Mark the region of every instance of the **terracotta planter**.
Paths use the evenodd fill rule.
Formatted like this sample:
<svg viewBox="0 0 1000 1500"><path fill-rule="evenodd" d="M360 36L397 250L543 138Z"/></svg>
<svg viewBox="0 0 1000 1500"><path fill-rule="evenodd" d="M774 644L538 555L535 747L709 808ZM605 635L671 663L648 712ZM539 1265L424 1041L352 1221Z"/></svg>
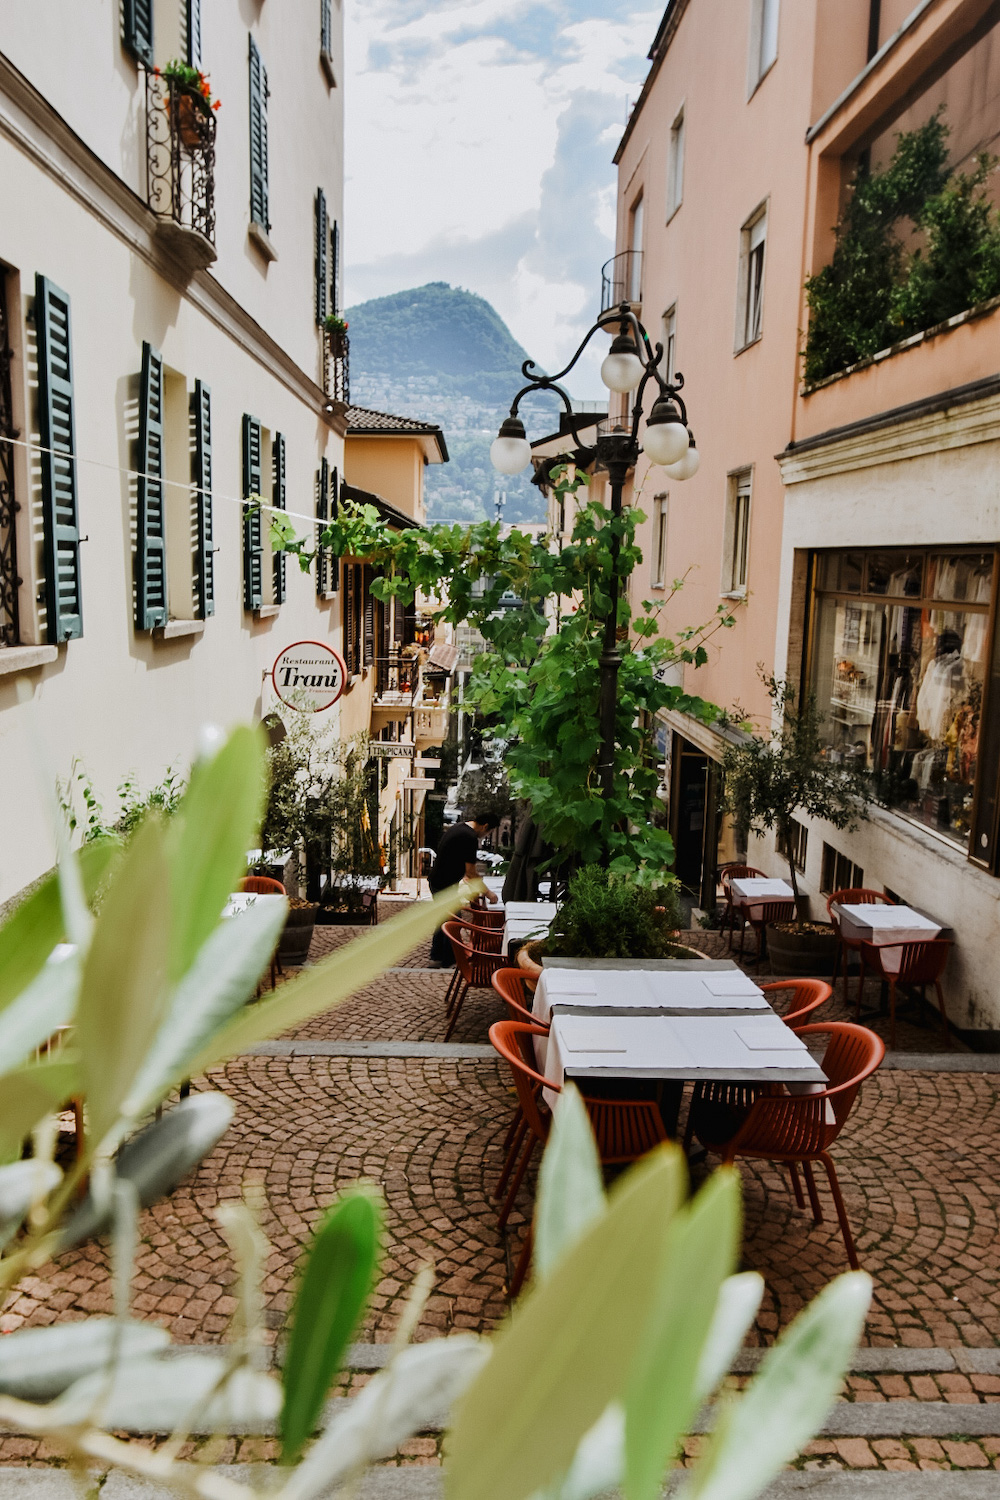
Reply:
<svg viewBox="0 0 1000 1500"><path fill-rule="evenodd" d="M832 925L810 923L808 929L801 931L785 924L769 924L767 928L767 948L772 974L779 976L828 978L832 976L837 948L837 935ZM821 926L823 931L810 930Z"/></svg>
<svg viewBox="0 0 1000 1500"><path fill-rule="evenodd" d="M190 149L200 147L203 143L205 131L204 111L189 93L179 92L177 96L177 107L176 114L178 134L182 144Z"/></svg>

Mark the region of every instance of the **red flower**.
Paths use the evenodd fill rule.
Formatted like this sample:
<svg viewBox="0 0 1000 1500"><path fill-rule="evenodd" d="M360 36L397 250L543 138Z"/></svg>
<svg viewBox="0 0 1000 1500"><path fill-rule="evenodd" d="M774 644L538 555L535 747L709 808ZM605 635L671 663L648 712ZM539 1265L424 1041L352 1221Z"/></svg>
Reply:
<svg viewBox="0 0 1000 1500"><path fill-rule="evenodd" d="M218 111L221 107L221 101L217 100L212 104L212 110Z"/></svg>

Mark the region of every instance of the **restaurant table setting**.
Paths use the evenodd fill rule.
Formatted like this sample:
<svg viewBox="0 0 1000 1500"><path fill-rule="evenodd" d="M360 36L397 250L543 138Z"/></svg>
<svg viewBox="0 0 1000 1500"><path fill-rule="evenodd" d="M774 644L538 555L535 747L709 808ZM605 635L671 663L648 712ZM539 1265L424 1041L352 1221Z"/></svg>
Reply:
<svg viewBox="0 0 1000 1500"><path fill-rule="evenodd" d="M548 1024L553 1014L658 1015L703 1015L772 1013L766 997L750 977L732 963L720 970L700 962L680 971L662 966L646 969L561 968L555 961L545 964L536 988L532 1008L534 1016L541 1024Z"/></svg>
<svg viewBox="0 0 1000 1500"><path fill-rule="evenodd" d="M873 903L869 904L835 904L833 910L838 919L842 936L853 942L865 941L881 947L896 948L908 943L929 941L938 937L942 930L940 924L907 906ZM898 971L901 955L890 951L882 956L883 968L890 973Z"/></svg>
<svg viewBox="0 0 1000 1500"><path fill-rule="evenodd" d="M509 945L513 942L522 943L547 935L558 909L555 902L508 902L504 908L505 922L502 941L502 951L509 954Z"/></svg>
<svg viewBox="0 0 1000 1500"><path fill-rule="evenodd" d="M225 920L239 915L258 903L265 904L270 903L283 902L287 899L279 894L244 892L234 892L228 897L226 906L222 910L221 917Z"/></svg>
<svg viewBox="0 0 1000 1500"><path fill-rule="evenodd" d="M794 891L789 883L779 878L757 877L749 877L741 879L733 879L729 885L734 905L743 908L768 902L783 900L794 901Z"/></svg>

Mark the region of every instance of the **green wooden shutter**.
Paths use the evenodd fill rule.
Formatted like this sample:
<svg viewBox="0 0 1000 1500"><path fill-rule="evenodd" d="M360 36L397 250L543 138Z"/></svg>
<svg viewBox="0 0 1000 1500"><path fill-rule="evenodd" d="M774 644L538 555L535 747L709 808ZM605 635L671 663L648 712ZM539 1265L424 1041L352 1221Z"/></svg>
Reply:
<svg viewBox="0 0 1000 1500"><path fill-rule="evenodd" d="M137 629L148 630L167 624L166 518L163 476L163 361L160 352L144 341L140 382L135 573L136 597L135 621Z"/></svg>
<svg viewBox="0 0 1000 1500"><path fill-rule="evenodd" d="M353 565L348 565L345 570L345 585L343 599L343 642L345 663L349 675L355 675L358 669L356 657L355 644L355 572Z"/></svg>
<svg viewBox="0 0 1000 1500"><path fill-rule="evenodd" d="M321 0L321 51L329 56L332 52L332 31L331 0Z"/></svg>
<svg viewBox="0 0 1000 1500"><path fill-rule="evenodd" d="M41 482L44 540L47 635L50 645L82 636L82 602L71 340L70 305L68 296L42 275L36 275L35 309L38 357Z"/></svg>
<svg viewBox="0 0 1000 1500"><path fill-rule="evenodd" d="M243 546L244 560L244 607L248 610L259 609L263 603L263 572L262 517L260 509L244 506ZM244 413L243 420L243 497L262 493L262 446L260 421Z"/></svg>
<svg viewBox="0 0 1000 1500"><path fill-rule="evenodd" d="M315 207L315 315L317 324L322 324L327 312L328 258L328 215L326 199L322 189L317 189Z"/></svg>
<svg viewBox="0 0 1000 1500"><path fill-rule="evenodd" d="M124 0L123 14L123 41L126 48L136 60L147 66L151 66L153 59L153 14L154 0Z"/></svg>
<svg viewBox="0 0 1000 1500"><path fill-rule="evenodd" d="M367 668L374 662L376 646L374 608L375 601L371 593L371 585L375 576L373 568L365 564L362 575L363 615L362 655L362 665Z"/></svg>
<svg viewBox="0 0 1000 1500"><path fill-rule="evenodd" d="M339 223L334 221L330 233L330 282L329 299L330 313L339 317L340 243Z"/></svg>
<svg viewBox="0 0 1000 1500"><path fill-rule="evenodd" d="M198 609L198 618L205 619L214 614L214 554L213 539L211 395L210 388L197 379L191 401L195 438L193 480L197 487L197 541L196 586Z"/></svg>
<svg viewBox="0 0 1000 1500"><path fill-rule="evenodd" d="M249 42L249 108L250 130L250 173L251 183L250 204L252 221L269 231L268 196L267 76L258 47L251 35Z"/></svg>
<svg viewBox="0 0 1000 1500"><path fill-rule="evenodd" d="M187 61L190 66L201 69L202 59L201 0L186 0L187 38Z"/></svg>
<svg viewBox="0 0 1000 1500"><path fill-rule="evenodd" d="M317 521L316 580L316 591L318 596L323 597L329 590L329 550L319 539L329 517L328 499L329 481L329 468L327 459L323 457L316 479L316 517Z"/></svg>
<svg viewBox="0 0 1000 1500"><path fill-rule="evenodd" d="M272 468L273 472L272 503L277 509L286 510L286 447L284 435L279 432L275 434L272 449ZM286 554L279 551L273 555L273 589L274 603L281 605L286 599Z"/></svg>

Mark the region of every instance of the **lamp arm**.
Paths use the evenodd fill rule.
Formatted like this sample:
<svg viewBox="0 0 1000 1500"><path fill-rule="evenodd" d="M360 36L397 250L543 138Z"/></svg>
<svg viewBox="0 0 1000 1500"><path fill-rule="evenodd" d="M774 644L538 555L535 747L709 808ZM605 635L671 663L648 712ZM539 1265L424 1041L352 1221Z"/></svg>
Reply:
<svg viewBox="0 0 1000 1500"><path fill-rule="evenodd" d="M580 435L571 399L563 387L556 383L559 377L555 376L530 377L530 383L516 393L510 409L510 415L513 417L517 415L520 402L525 396L541 390L551 390L561 398L577 448L583 449L587 448ZM526 360L523 367L523 373L528 374L528 367L534 361Z"/></svg>

